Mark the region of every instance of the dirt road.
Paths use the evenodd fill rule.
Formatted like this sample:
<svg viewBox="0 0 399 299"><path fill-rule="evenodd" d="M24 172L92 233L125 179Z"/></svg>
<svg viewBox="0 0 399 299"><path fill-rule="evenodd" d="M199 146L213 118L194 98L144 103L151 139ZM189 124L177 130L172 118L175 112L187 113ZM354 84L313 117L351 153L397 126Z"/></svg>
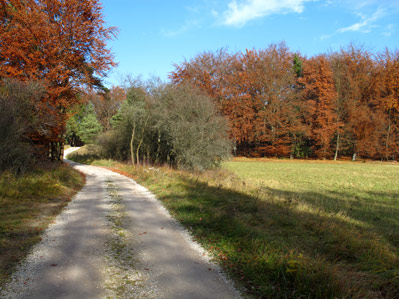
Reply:
<svg viewBox="0 0 399 299"><path fill-rule="evenodd" d="M1 298L136 298L240 298L239 294L219 271L218 267L207 260L206 254L172 218L152 194L129 178L102 168L78 164L68 161L77 169L86 175L86 185L44 234L42 242L38 244L13 276L13 280L0 295Z"/></svg>

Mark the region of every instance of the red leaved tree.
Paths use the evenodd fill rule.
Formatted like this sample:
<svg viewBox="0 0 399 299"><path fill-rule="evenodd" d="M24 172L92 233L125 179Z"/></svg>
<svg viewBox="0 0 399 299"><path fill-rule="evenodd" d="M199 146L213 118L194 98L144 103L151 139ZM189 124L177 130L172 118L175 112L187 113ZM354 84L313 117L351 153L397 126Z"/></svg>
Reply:
<svg viewBox="0 0 399 299"><path fill-rule="evenodd" d="M101 3L97 0L0 0L0 77L12 77L24 81L30 80L39 81L43 84L47 92L47 96L43 98L40 108L42 121L47 123L47 132L37 132L36 136L32 136L36 143L45 148L42 153L46 157L49 153L52 158L60 158L67 110L71 105L79 101L77 95L82 87L89 86L96 86L101 87L101 79L111 67L115 65L110 50L106 48L106 41L116 35L116 28L106 28L103 20Z"/></svg>
<svg viewBox="0 0 399 299"><path fill-rule="evenodd" d="M379 55L378 64L378 71L376 77L377 83L378 81L375 103L378 109L380 109L383 122L384 131L381 137L381 143L384 144L384 158L388 160L390 158L395 159L395 156L399 155L399 51L391 52L387 49L384 53Z"/></svg>
<svg viewBox="0 0 399 299"><path fill-rule="evenodd" d="M299 79L300 83L304 84L305 92L305 96L307 101L311 119L310 119L312 138L314 141L314 151L317 157L322 158L330 157L332 152L330 147L332 139L338 127L337 118L334 105L335 106L337 95L334 85L333 73L325 56L318 56L305 61L304 67L303 77Z"/></svg>

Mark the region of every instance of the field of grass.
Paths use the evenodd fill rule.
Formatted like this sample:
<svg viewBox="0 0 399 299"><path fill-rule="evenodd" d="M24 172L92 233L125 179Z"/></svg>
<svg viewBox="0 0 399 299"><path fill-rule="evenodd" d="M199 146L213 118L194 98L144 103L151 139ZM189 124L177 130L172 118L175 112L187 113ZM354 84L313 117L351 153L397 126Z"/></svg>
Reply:
<svg viewBox="0 0 399 299"><path fill-rule="evenodd" d="M163 168L152 168L134 167L116 162L90 159L90 163L113 168L132 177L155 193L175 218L191 231L196 240L211 252L215 258L239 285L244 286L248 295L257 298L399 298L399 165L378 163L328 163L285 161L252 162L246 160L226 162L221 170L195 174Z"/></svg>
<svg viewBox="0 0 399 299"><path fill-rule="evenodd" d="M44 165L27 174L17 177L10 173L4 173L0 175L0 287L7 282L16 265L26 256L32 246L40 240L40 236L54 218L70 200L73 195L84 185L84 177L80 173L65 165Z"/></svg>

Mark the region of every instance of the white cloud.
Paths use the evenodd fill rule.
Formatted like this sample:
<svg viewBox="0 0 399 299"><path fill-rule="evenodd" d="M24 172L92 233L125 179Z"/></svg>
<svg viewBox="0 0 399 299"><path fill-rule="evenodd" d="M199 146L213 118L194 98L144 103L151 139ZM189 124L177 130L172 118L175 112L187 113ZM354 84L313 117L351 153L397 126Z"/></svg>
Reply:
<svg viewBox="0 0 399 299"><path fill-rule="evenodd" d="M362 21L356 23L350 26L341 28L337 30L337 32L342 33L350 31L355 32L362 32L366 33L371 31L369 30L374 26L373 23L385 15L385 10L380 8L377 9L377 10L372 16L368 17L365 16L360 14L358 15L361 17Z"/></svg>
<svg viewBox="0 0 399 299"><path fill-rule="evenodd" d="M232 0L228 5L228 9L223 13L223 17L222 24L229 26L237 26L239 27L245 25L249 21L266 16L273 14L300 13L302 13L304 9L304 3L311 1L318 1L316 0L242 0L238 3L237 0Z"/></svg>
<svg viewBox="0 0 399 299"><path fill-rule="evenodd" d="M367 33L371 32L371 29L379 26L375 24L379 19L383 18L386 14L386 10L379 7L372 15L368 17L365 15L359 12L356 13L357 16L360 17L361 21L353 24L349 26L337 29L334 33L330 34L325 34L320 37L320 40L325 40L330 38L338 34L349 32L356 32ZM392 31L392 26L388 26L386 31L382 34L386 36L390 36Z"/></svg>
<svg viewBox="0 0 399 299"><path fill-rule="evenodd" d="M179 28L175 30L169 30L163 29L161 30L161 34L165 37L171 38L174 37L181 35L193 29L194 28L198 28L200 27L200 23L199 20L193 19L195 20L188 21L185 23Z"/></svg>

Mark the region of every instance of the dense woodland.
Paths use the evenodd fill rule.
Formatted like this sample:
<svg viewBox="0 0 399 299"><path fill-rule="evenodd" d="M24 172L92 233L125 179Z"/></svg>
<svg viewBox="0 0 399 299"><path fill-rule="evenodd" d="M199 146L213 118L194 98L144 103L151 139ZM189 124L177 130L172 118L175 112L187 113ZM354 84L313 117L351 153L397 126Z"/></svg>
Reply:
<svg viewBox="0 0 399 299"><path fill-rule="evenodd" d="M381 53L372 53L362 48L350 45L340 51L308 58L298 53L291 52L283 42L261 50L248 50L243 53L231 54L222 49L216 52L206 52L175 66L175 71L171 73L170 78L174 84L189 83L199 87L212 97L221 113L229 119L231 135L235 141L235 153L240 155L335 159L345 157L391 160L399 158L399 52L385 51Z"/></svg>

